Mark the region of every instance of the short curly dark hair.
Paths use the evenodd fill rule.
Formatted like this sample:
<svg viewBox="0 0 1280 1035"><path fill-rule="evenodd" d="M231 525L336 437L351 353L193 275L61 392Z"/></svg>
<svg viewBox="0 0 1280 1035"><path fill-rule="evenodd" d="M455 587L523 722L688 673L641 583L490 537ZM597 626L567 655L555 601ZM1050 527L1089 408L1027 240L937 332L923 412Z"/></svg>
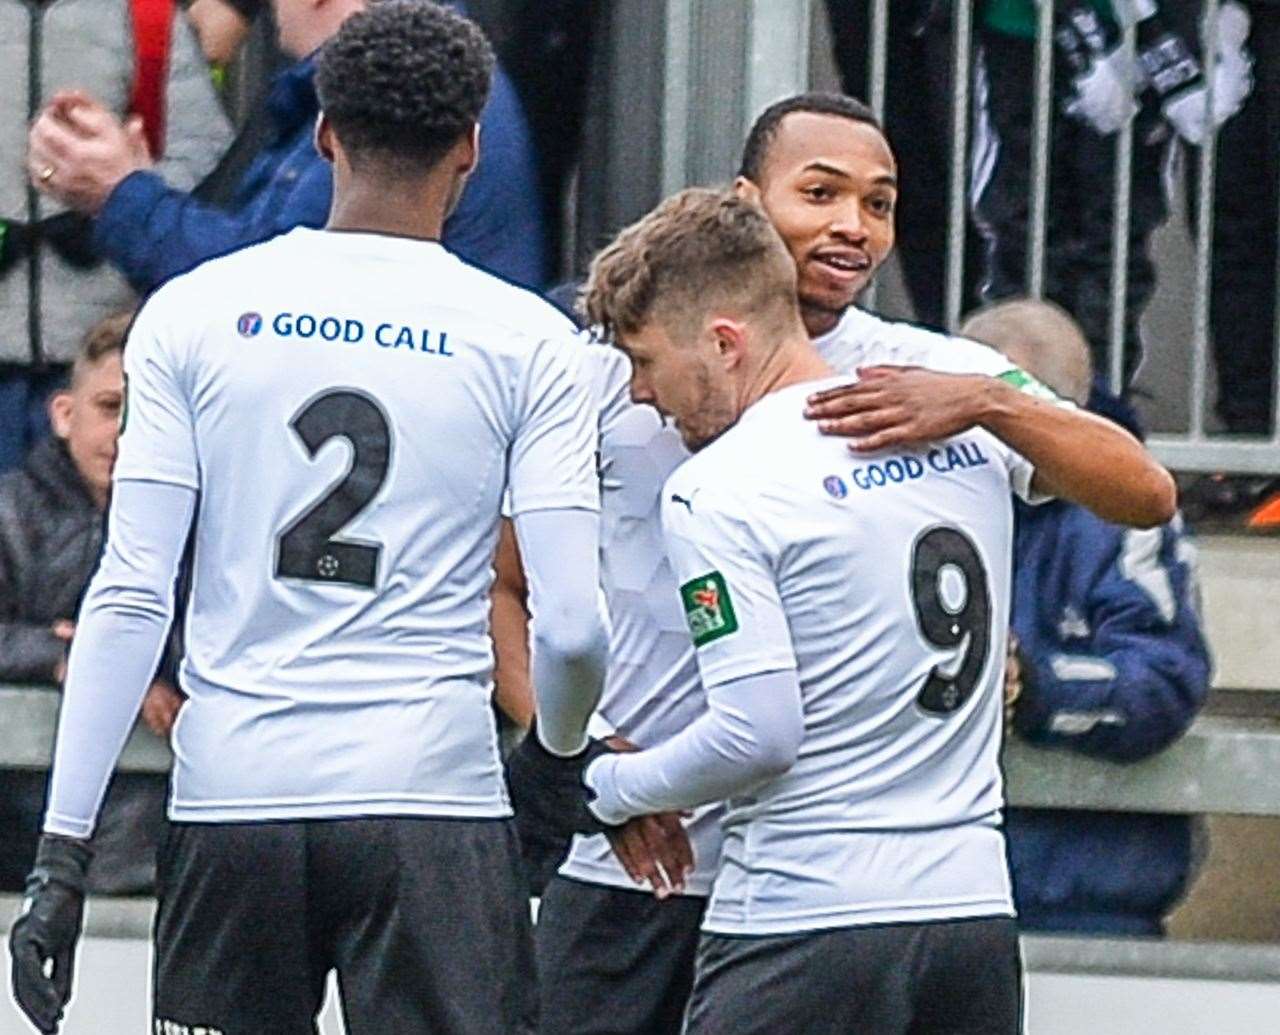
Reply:
<svg viewBox="0 0 1280 1035"><path fill-rule="evenodd" d="M759 184L767 155L783 119L788 115L800 112L834 116L869 125L884 134L884 129L870 107L853 97L842 94L826 92L809 92L785 98L769 106L757 117L748 134L744 147L738 175Z"/></svg>
<svg viewBox="0 0 1280 1035"><path fill-rule="evenodd" d="M480 29L470 20L431 0L381 0L349 18L319 53L315 85L322 109L355 168L366 158L392 164L403 173L424 172L436 164L456 141L476 124L488 97L495 61L493 50Z"/></svg>

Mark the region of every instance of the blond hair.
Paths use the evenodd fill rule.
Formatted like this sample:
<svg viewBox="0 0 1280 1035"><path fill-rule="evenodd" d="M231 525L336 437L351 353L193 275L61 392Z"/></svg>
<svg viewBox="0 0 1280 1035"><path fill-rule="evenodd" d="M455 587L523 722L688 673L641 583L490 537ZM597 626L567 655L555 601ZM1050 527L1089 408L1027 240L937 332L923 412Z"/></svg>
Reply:
<svg viewBox="0 0 1280 1035"><path fill-rule="evenodd" d="M594 258L579 304L591 324L609 341L635 332L653 320L687 319L725 302L751 314L792 314L796 306L796 274L794 264L776 230L759 207L726 189L690 188L672 196L622 232Z"/></svg>
<svg viewBox="0 0 1280 1035"><path fill-rule="evenodd" d="M73 363L70 382L73 387L86 372L111 354L123 352L128 333L136 314L136 309L116 313L104 318L91 327L82 341L81 346Z"/></svg>
<svg viewBox="0 0 1280 1035"><path fill-rule="evenodd" d="M1058 394L1083 405L1088 397L1093 374L1089 343L1079 325L1065 309L1051 302L1029 298L1017 298L990 304L967 317L960 329L960 335L989 345L1007 356Z"/></svg>

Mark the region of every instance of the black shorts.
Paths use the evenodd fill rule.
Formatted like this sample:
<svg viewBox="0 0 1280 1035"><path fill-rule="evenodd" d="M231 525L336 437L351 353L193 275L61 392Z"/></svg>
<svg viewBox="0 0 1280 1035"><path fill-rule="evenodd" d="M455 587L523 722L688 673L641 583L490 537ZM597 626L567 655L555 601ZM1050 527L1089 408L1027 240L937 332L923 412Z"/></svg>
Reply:
<svg viewBox="0 0 1280 1035"><path fill-rule="evenodd" d="M361 819L243 824L173 824L161 852L154 971L154 1028L157 1032L206 1030L226 1035L314 1035L328 971L336 970L348 1035L511 1035L531 1030L534 982L530 917L511 821L402 818Z"/></svg>
<svg viewBox="0 0 1280 1035"><path fill-rule="evenodd" d="M557 877L549 882L541 901L536 936L539 977L540 1031L545 1035L679 1035L682 1018L693 980L695 956L706 898L679 895L661 902L648 892L620 889Z"/></svg>
<svg viewBox="0 0 1280 1035"><path fill-rule="evenodd" d="M976 1035L1017 1035L1022 1025L1021 966L1015 920L1004 917L837 929L791 936L729 937L705 934L698 951L697 970L685 1031L687 1035Z"/></svg>

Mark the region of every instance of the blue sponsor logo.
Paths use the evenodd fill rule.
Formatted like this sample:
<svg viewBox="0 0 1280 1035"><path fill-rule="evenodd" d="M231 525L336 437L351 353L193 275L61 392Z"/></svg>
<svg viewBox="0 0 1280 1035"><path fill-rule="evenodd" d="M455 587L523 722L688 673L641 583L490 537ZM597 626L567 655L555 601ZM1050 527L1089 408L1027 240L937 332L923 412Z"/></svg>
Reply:
<svg viewBox="0 0 1280 1035"><path fill-rule="evenodd" d="M976 441L960 440L916 455L902 455L864 464L852 469L849 476L853 486L862 491L914 482L935 473L943 475L985 466L991 462ZM823 483L829 494L838 499L845 498L847 488L843 480L831 475Z"/></svg>
<svg viewBox="0 0 1280 1035"><path fill-rule="evenodd" d="M863 491L891 484L898 484L919 479L925 472L924 467L920 460L913 456L904 456L868 464L854 469L851 475L855 485Z"/></svg>
<svg viewBox="0 0 1280 1035"><path fill-rule="evenodd" d="M237 331L243 338L251 338L259 334L263 326L263 319L260 313L254 312L245 312L237 320Z"/></svg>
<svg viewBox="0 0 1280 1035"><path fill-rule="evenodd" d="M825 478L823 482L823 487L829 495L836 499L844 499L848 493L848 488L844 480L837 476L832 475Z"/></svg>
<svg viewBox="0 0 1280 1035"><path fill-rule="evenodd" d="M323 341L356 344L372 341L385 350L401 350L446 357L454 356L447 331L412 327L388 322L377 324L369 333L364 323L356 319L331 316L318 316L306 313L286 312L276 313L271 322L272 331L281 338L318 339Z"/></svg>

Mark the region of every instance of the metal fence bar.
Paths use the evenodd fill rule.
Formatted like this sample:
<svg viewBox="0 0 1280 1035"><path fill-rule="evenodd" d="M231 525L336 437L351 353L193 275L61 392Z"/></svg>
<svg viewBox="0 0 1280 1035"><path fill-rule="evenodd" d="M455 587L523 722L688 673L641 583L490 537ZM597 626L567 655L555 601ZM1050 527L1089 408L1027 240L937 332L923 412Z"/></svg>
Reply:
<svg viewBox="0 0 1280 1035"><path fill-rule="evenodd" d="M1026 278L1028 294L1035 298L1043 297L1044 290L1050 144L1052 117L1053 53L1053 26L1054 4L1041 2L1038 6L1035 66L1035 87L1030 212Z"/></svg>
<svg viewBox="0 0 1280 1035"><path fill-rule="evenodd" d="M1206 941L1184 942L1144 938L1123 938L1074 935L1024 934L1021 938L1024 962L1028 972L1198 980L1273 983L1280 979L1280 947L1269 944L1246 944Z"/></svg>
<svg viewBox="0 0 1280 1035"><path fill-rule="evenodd" d="M889 7L888 0L872 0L870 14L870 28L869 32L870 58L868 69L867 94L870 106L877 119L883 121L885 114L885 105L887 74L888 30Z"/></svg>
<svg viewBox="0 0 1280 1035"><path fill-rule="evenodd" d="M887 75L888 31L889 6L887 0L872 0L870 14L869 38L870 56L868 67L867 95L871 108L877 119L884 125ZM879 278L874 278L858 300L863 307L874 311L878 308L879 288Z"/></svg>
<svg viewBox="0 0 1280 1035"><path fill-rule="evenodd" d="M1207 437L1191 440L1186 436L1171 434L1151 435L1147 441L1148 449L1166 466L1178 471L1230 471L1251 474L1274 474L1280 471L1280 458L1275 441L1242 441L1225 437Z"/></svg>
<svg viewBox="0 0 1280 1035"><path fill-rule="evenodd" d="M953 51L952 55L953 91L952 146L950 177L946 267L945 320L947 328L953 332L958 328L963 302L964 253L967 207L967 182L969 162L969 114L970 100L972 0L955 0L953 7Z"/></svg>
<svg viewBox="0 0 1280 1035"><path fill-rule="evenodd" d="M1109 353L1109 383L1112 392L1118 395L1123 393L1127 319L1128 285L1134 123L1130 118L1117 135L1115 160L1114 199L1111 255ZM1122 45L1127 60L1133 61L1137 27L1128 24L1123 32Z"/></svg>
<svg viewBox="0 0 1280 1035"><path fill-rule="evenodd" d="M1202 25L1204 43L1202 64L1206 87L1205 101L1208 132L1199 152L1199 177L1197 201L1197 234L1195 244L1195 274L1193 304L1192 364L1190 382L1190 419L1189 436L1192 441L1204 441L1204 405L1207 388L1207 376L1212 243L1214 214L1213 208L1215 171L1216 131L1213 125L1213 85L1217 38L1218 0L1205 0Z"/></svg>
<svg viewBox="0 0 1280 1035"><path fill-rule="evenodd" d="M751 0L748 48L749 69L741 138L745 136L755 118L766 106L787 96L804 91L808 83L808 63L811 20L810 4L806 0Z"/></svg>
<svg viewBox="0 0 1280 1035"><path fill-rule="evenodd" d="M1272 433L1271 444L1277 451L1276 469L1280 469L1280 218L1274 227L1277 237L1277 259L1274 290L1275 320L1271 345L1273 357L1273 374L1271 420ZM1277 213L1280 217L1280 182L1276 185Z"/></svg>
<svg viewBox="0 0 1280 1035"><path fill-rule="evenodd" d="M688 135L686 131L689 118L691 46L693 31L692 0L667 0L665 26L665 61L663 91L663 128L662 193L669 196L688 184Z"/></svg>

